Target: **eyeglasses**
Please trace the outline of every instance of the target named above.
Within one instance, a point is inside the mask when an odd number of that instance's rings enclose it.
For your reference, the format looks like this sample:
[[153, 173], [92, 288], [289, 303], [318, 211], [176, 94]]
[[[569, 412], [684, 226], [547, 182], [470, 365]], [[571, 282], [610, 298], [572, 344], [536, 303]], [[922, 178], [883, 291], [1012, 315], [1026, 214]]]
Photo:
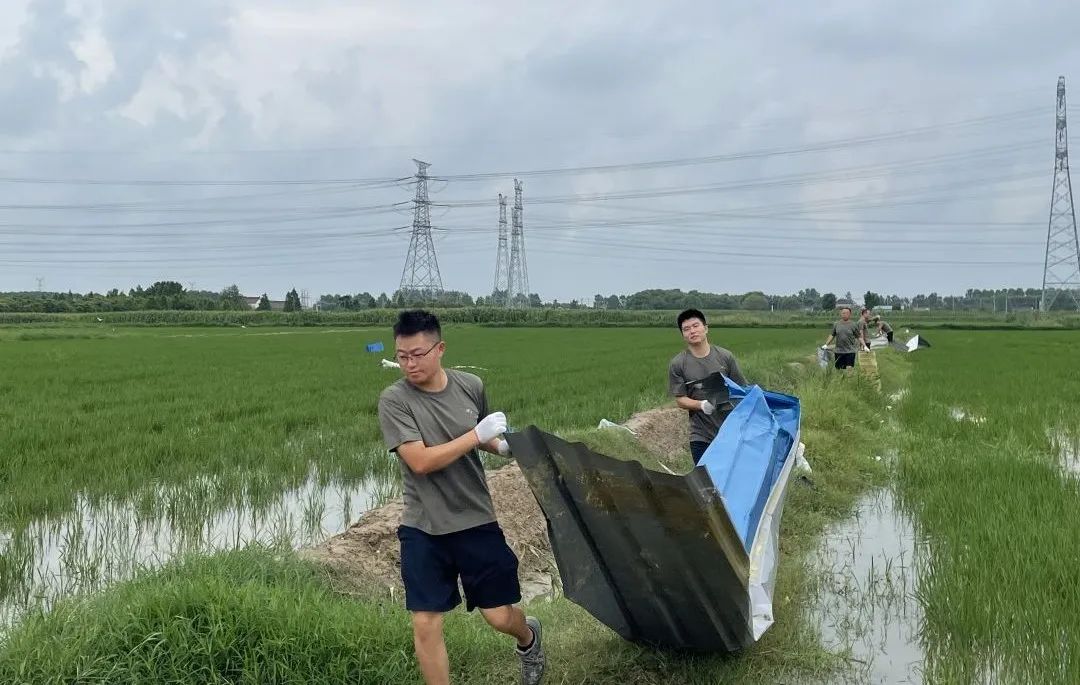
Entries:
[[422, 358], [427, 356], [435, 347], [439, 345], [441, 341], [437, 341], [423, 353], [417, 354], [412, 354], [397, 352], [396, 357], [399, 364], [404, 365], [411, 361], [418, 361]]

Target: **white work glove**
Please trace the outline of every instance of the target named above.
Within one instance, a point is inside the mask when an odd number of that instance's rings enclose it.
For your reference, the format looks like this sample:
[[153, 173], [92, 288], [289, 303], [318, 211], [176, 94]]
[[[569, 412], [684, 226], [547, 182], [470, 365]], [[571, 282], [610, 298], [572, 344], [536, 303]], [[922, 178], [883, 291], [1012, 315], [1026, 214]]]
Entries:
[[490, 414], [480, 421], [474, 429], [480, 443], [484, 444], [504, 433], [507, 428], [507, 420], [504, 412], [495, 412]]
[[716, 407], [711, 403], [707, 400], [703, 400], [700, 409], [703, 413], [707, 415], [711, 415], [715, 411]]
[[821, 351], [822, 350], [828, 350], [827, 345], [824, 344], [820, 346]]
[[510, 448], [508, 442], [504, 439], [499, 439], [497, 442], [497, 453], [501, 456], [505, 457], [510, 455]]

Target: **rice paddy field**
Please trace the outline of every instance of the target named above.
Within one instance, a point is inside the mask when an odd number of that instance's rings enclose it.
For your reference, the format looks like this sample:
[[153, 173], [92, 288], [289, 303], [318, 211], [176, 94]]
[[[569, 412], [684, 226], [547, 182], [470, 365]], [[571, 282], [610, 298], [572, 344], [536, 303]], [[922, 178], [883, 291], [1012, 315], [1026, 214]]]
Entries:
[[900, 503], [913, 522], [923, 552], [917, 560], [913, 591], [924, 615], [920, 638], [926, 650], [925, 673], [929, 682], [1080, 683], [1080, 464], [1077, 449], [1080, 438], [1080, 335], [1073, 333], [1031, 333], [1001, 332], [990, 335], [956, 332], [935, 334], [936, 346], [913, 363], [908, 394], [901, 401], [897, 489]]
[[[379, 391], [398, 376], [378, 363], [393, 353], [387, 328], [118, 328], [0, 328], [0, 682], [417, 682], [407, 617], [398, 603], [335, 593], [320, 570], [289, 552], [339, 533], [367, 509], [397, 495], [397, 467], [382, 447], [374, 414]], [[1079, 331], [934, 331], [931, 347], [908, 355], [891, 350], [876, 351], [872, 373], [825, 373], [811, 362], [824, 333], [808, 329], [712, 329], [711, 340], [734, 351], [750, 380], [803, 399], [803, 438], [814, 473], [814, 486], [793, 488], [785, 511], [775, 625], [753, 649], [734, 658], [668, 654], [626, 644], [566, 600], [543, 602], [529, 609], [544, 618], [552, 667], [546, 682], [1072, 682], [1080, 680], [1080, 624], [1077, 419]], [[512, 427], [532, 424], [647, 460], [592, 428], [665, 403], [666, 363], [682, 344], [675, 329], [451, 327], [444, 364], [465, 366], [485, 379], [491, 405], [507, 412]], [[513, 655], [474, 615], [456, 612], [447, 625], [455, 682], [513, 683]], [[381, 340], [388, 352], [367, 354], [364, 345]]]

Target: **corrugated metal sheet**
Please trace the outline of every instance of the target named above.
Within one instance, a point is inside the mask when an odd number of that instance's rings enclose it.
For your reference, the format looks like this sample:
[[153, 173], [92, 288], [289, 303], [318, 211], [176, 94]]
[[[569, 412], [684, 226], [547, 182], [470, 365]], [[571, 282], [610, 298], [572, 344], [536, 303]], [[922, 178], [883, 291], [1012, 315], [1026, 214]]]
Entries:
[[637, 462], [618, 460], [592, 451], [580, 443], [569, 443], [532, 426], [506, 438], [548, 521], [548, 531], [567, 597], [626, 639], [659, 647], [708, 651], [736, 651], [753, 643], [748, 557], [720, 497], [702, 466], [682, 477], [647, 470]]

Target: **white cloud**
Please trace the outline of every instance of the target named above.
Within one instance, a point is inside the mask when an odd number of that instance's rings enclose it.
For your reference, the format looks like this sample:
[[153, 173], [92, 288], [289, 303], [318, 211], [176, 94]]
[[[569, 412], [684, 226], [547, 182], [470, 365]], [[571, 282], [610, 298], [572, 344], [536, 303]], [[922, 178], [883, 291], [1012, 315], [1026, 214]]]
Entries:
[[[432, 162], [432, 175], [523, 170], [778, 150], [923, 126], [931, 131], [922, 138], [658, 169], [525, 178], [525, 198], [705, 186], [714, 190], [598, 203], [527, 205], [525, 226], [537, 222], [529, 279], [546, 298], [652, 287], [705, 287], [703, 275], [722, 271], [729, 289], [864, 291], [868, 284], [836, 281], [829, 264], [857, 259], [860, 249], [892, 255], [895, 267], [864, 274], [878, 291], [905, 290], [914, 281], [943, 292], [981, 285], [1038, 283], [1038, 266], [927, 268], [906, 264], [929, 252], [933, 236], [981, 239], [980, 258], [1022, 261], [974, 228], [932, 222], [1044, 222], [1050, 181], [1052, 88], [1059, 70], [1079, 57], [1068, 33], [1080, 10], [1063, 4], [1024, 9], [1009, 3], [858, 3], [845, 0], [773, 9], [633, 2], [427, 5], [270, 0], [69, 0], [33, 0], [0, 7], [0, 98], [15, 104], [0, 113], [0, 148], [40, 152], [3, 156], [5, 176], [47, 178], [216, 179], [333, 179], [410, 175], [414, 155]], [[159, 212], [93, 213], [0, 209], [0, 225], [65, 225], [18, 236], [0, 235], [0, 289], [23, 289], [42, 273], [53, 286], [99, 290], [167, 275], [206, 283], [238, 281], [245, 290], [275, 292], [300, 283], [314, 292], [394, 290], [407, 239], [388, 230], [409, 223], [408, 212], [369, 212], [307, 220], [315, 212], [409, 201], [410, 188], [346, 189], [295, 187], [87, 187], [60, 184], [15, 188], [42, 203], [179, 201]], [[440, 261], [446, 285], [481, 293], [490, 288], [496, 219], [495, 193], [513, 194], [510, 179], [440, 184], [436, 202], [471, 206], [437, 207]], [[94, 255], [90, 226], [106, 223], [149, 225], [123, 245], [146, 257], [139, 267], [108, 262], [126, 253]], [[596, 255], [606, 239], [631, 260], [572, 259], [573, 280], [555, 275], [565, 256], [541, 253], [539, 246]], [[764, 222], [691, 215], [783, 206], [804, 220]], [[870, 219], [909, 220], [908, 235], [928, 237], [925, 243], [881, 245], [891, 231]], [[722, 257], [726, 253], [820, 256], [821, 263]], [[718, 256], [674, 267], [672, 248]], [[950, 164], [910, 169], [912, 161], [957, 154]], [[206, 201], [207, 196], [263, 193], [259, 200]], [[836, 178], [834, 169], [873, 166], [880, 170]], [[1015, 144], [1015, 149], [980, 158], [976, 151]], [[655, 226], [618, 222], [656, 217]], [[302, 214], [294, 224], [265, 220]], [[1044, 139], [1046, 149], [1019, 144]], [[193, 228], [172, 228], [190, 217]], [[1031, 174], [1045, 167], [1045, 183]]]

